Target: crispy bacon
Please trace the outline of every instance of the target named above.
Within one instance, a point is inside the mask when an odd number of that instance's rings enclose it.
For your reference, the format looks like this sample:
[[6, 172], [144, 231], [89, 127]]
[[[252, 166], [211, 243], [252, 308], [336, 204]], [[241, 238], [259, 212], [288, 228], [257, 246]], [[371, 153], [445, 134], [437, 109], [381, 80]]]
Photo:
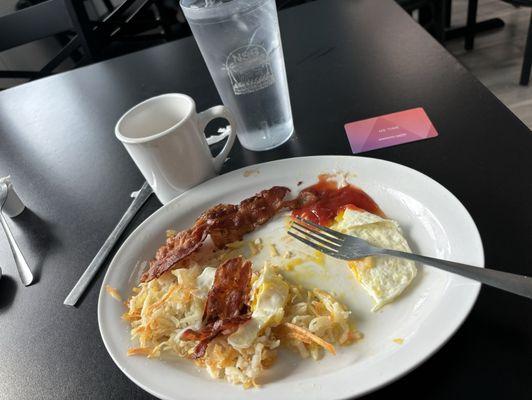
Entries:
[[191, 228], [178, 233], [167, 240], [166, 244], [157, 251], [155, 259], [151, 261], [149, 269], [141, 278], [142, 282], [149, 281], [160, 276], [165, 272], [175, 267], [177, 263], [199, 249], [209, 234], [216, 248], [222, 248], [227, 244], [241, 239], [247, 233], [251, 232], [257, 227], [267, 222], [281, 209], [285, 207], [284, 197], [290, 191], [287, 187], [274, 186], [242, 201], [239, 205], [225, 204], [220, 204], [209, 209], [200, 215]]
[[[172, 268], [186, 266], [178, 263], [200, 248], [209, 234], [215, 246], [220, 249], [231, 243], [242, 239], [244, 235], [252, 231], [272, 218], [280, 209], [300, 210], [318, 203], [331, 195], [333, 182], [324, 182], [325, 177], [320, 177], [320, 183], [302, 190], [294, 200], [283, 200], [290, 190], [285, 187], [277, 186], [264, 190], [253, 196], [244, 200], [237, 205], [229, 204], [219, 204], [203, 212], [197, 219], [192, 227], [168, 238], [166, 244], [157, 251], [155, 259], [150, 262], [149, 270], [142, 276], [141, 281], [146, 282], [158, 277]], [[316, 190], [318, 185], [331, 184], [330, 190]]]
[[[269, 221], [284, 205], [283, 199], [290, 190], [285, 187], [275, 186], [242, 201], [239, 205], [230, 207], [230, 211], [224, 210], [223, 216], [218, 212], [214, 213], [216, 217], [211, 217], [212, 225], [209, 230], [212, 240], [217, 248], [222, 248], [227, 244], [242, 239], [244, 235], [252, 231], [257, 227]], [[228, 207], [224, 205], [219, 205], [210, 210], [215, 210], [219, 207]]]
[[227, 260], [219, 266], [216, 271], [213, 285], [208, 294], [204, 313], [202, 318], [203, 326], [198, 332], [188, 328], [181, 336], [181, 340], [200, 340], [191, 357], [195, 359], [203, 356], [209, 343], [218, 335], [228, 335], [237, 330], [240, 325], [250, 319], [249, 304], [251, 285], [251, 278], [252, 270], [250, 261], [244, 261], [242, 257], [238, 257]]
[[150, 268], [141, 276], [141, 282], [149, 281], [161, 275], [178, 262], [194, 252], [202, 245], [208, 234], [208, 224], [199, 224], [178, 233], [174, 236], [168, 239], [166, 245], [159, 249], [154, 260], [150, 262]]

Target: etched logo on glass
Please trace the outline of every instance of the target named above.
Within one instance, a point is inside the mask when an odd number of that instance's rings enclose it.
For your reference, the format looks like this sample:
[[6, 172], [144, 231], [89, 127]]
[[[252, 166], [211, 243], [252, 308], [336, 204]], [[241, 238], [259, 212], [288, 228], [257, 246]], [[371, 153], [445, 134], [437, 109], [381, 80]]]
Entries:
[[275, 81], [272, 71], [270, 59], [266, 51], [262, 46], [256, 45], [249, 45], [237, 49], [231, 52], [227, 57], [226, 66], [231, 82], [234, 93], [237, 95], [252, 93], [263, 89], [272, 85]]

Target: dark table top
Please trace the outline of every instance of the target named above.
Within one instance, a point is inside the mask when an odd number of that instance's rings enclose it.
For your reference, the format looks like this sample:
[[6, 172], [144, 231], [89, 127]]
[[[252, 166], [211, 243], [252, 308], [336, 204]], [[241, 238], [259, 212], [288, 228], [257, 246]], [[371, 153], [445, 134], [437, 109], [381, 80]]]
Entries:
[[[20, 284], [6, 240], [0, 238], [0, 261], [5, 274], [0, 281], [0, 399], [111, 399], [152, 398], [126, 378], [107, 355], [98, 330], [96, 308], [102, 272], [77, 308], [67, 308], [61, 303], [127, 207], [130, 193], [144, 181], [120, 143], [113, 136], [114, 123], [124, 111], [147, 97], [167, 92], [184, 92], [196, 99], [199, 111], [221, 102], [193, 39], [189, 38], [16, 87], [0, 93], [0, 175], [10, 174], [29, 209], [9, 223], [39, 281], [27, 289]], [[280, 20], [296, 133], [290, 141], [276, 150], [256, 154], [235, 146], [225, 167], [226, 171], [259, 162], [294, 156], [325, 154], [351, 154], [343, 126], [347, 122], [420, 106], [424, 107], [440, 134], [437, 138], [371, 152], [364, 155], [394, 161], [415, 168], [442, 183], [462, 201], [477, 222], [485, 247], [486, 265], [517, 273], [532, 275], [532, 207], [532, 138], [528, 129], [485, 88], [391, 0], [321, 1], [283, 11]], [[529, 399], [532, 370], [532, 302], [489, 288], [483, 288], [471, 315], [447, 344], [424, 364], [400, 380], [368, 396], [371, 400], [398, 397], [441, 399], [502, 398]], [[129, 232], [161, 205], [152, 198], [130, 227]]]

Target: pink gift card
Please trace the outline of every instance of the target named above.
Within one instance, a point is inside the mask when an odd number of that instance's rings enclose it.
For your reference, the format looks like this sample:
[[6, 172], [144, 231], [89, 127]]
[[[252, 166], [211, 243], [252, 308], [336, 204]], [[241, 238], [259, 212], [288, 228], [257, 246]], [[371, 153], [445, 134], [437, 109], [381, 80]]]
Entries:
[[438, 134], [424, 110], [420, 107], [377, 117], [349, 123], [345, 124], [345, 128], [351, 148], [353, 153], [358, 153], [375, 149], [393, 146], [404, 143], [421, 140], [437, 136]]

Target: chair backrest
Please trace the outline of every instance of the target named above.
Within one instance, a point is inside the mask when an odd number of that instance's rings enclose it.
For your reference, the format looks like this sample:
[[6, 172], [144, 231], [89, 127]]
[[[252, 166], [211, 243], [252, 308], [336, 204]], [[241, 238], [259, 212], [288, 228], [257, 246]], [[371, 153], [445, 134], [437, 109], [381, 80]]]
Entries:
[[10, 78], [35, 79], [52, 74], [54, 70], [71, 56], [76, 65], [85, 64], [93, 59], [92, 50], [80, 22], [77, 17], [74, 5], [84, 0], [48, 0], [41, 3], [4, 16], [0, 17], [0, 52], [55, 35], [57, 39], [61, 41], [63, 47], [43, 66], [34, 71], [18, 70], [0, 71], [0, 78]]
[[124, 0], [112, 10], [98, 23], [96, 25], [94, 31], [105, 39], [107, 37], [116, 36], [123, 31], [127, 30], [127, 25], [132, 24], [134, 19], [144, 10], [156, 3], [156, 0]]
[[[176, 38], [172, 24], [177, 22], [176, 13], [169, 12], [164, 0], [116, 0], [107, 7], [108, 12], [103, 16], [92, 16], [82, 0], [64, 0], [71, 4], [75, 18], [75, 23], [79, 24], [79, 30], [83, 35], [93, 59], [102, 60], [146, 47], [152, 44], [158, 44]], [[172, 0], [173, 4], [177, 5], [179, 0]]]
[[71, 18], [65, 5], [65, 0], [49, 0], [47, 1], [7, 15], [0, 17], [0, 51], [4, 51], [28, 43], [42, 39], [60, 33], [72, 30], [73, 26]]

